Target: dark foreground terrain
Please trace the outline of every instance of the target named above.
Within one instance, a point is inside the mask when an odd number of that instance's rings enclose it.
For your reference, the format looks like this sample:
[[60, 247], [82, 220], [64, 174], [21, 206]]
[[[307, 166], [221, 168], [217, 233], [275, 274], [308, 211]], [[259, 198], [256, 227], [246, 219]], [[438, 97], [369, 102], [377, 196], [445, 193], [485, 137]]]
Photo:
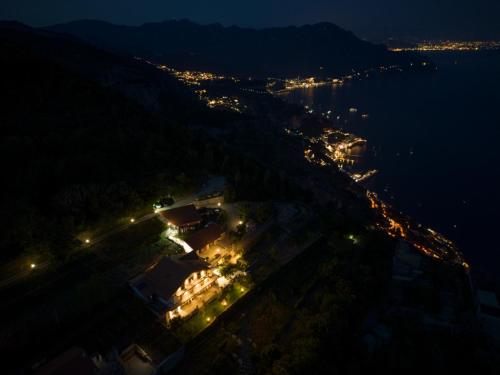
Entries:
[[[7, 270], [20, 259], [48, 265], [14, 287], [0, 289], [2, 373], [28, 373], [70, 347], [78, 346], [90, 353], [108, 353], [131, 340], [147, 349], [156, 365], [181, 347], [185, 354], [172, 371], [177, 374], [314, 374], [382, 372], [407, 373], [442, 372], [495, 374], [500, 365], [497, 344], [483, 331], [467, 266], [456, 261], [461, 257], [436, 258], [404, 241], [405, 232], [394, 230], [386, 216], [389, 208], [369, 199], [366, 190], [335, 168], [327, 169], [305, 162], [302, 140], [288, 138], [283, 130], [293, 124], [323, 126], [320, 120], [253, 87], [224, 84], [216, 90], [240, 90], [249, 110], [242, 113], [210, 109], [176, 79], [151, 65], [93, 47], [75, 39], [14, 24], [3, 24], [0, 30], [0, 75], [6, 94], [1, 115], [2, 137], [0, 151], [5, 180], [2, 186], [1, 261]], [[212, 174], [224, 175], [228, 182], [224, 193], [227, 201], [265, 202], [275, 207], [289, 201], [304, 208], [304, 223], [271, 229], [243, 255], [251, 266], [245, 270], [256, 286], [197, 336], [183, 340], [178, 327], [164, 327], [131, 292], [127, 281], [159, 256], [174, 254], [173, 244], [159, 240], [162, 223], [147, 220], [88, 249], [78, 235], [88, 227], [106, 228], [111, 221], [121, 223], [148, 208], [160, 194], [188, 195]], [[287, 249], [305, 247], [295, 259], [287, 258]]]

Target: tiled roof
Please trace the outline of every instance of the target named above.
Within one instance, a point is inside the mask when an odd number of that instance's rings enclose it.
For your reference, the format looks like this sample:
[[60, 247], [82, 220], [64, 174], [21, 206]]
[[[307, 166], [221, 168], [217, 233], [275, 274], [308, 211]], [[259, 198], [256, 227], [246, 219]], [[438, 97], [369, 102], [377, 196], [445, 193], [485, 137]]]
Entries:
[[223, 233], [222, 227], [217, 224], [211, 223], [206, 227], [195, 232], [189, 235], [184, 241], [195, 251], [201, 250], [207, 245], [212, 243], [221, 237]]
[[145, 297], [149, 298], [154, 295], [162, 298], [167, 301], [192, 273], [208, 269], [208, 264], [197, 256], [196, 258], [192, 257], [181, 257], [179, 258], [165, 257], [158, 263], [148, 271], [134, 283], [134, 287], [142, 293]]
[[176, 226], [181, 227], [185, 225], [196, 224], [201, 222], [201, 217], [197, 211], [194, 205], [189, 205], [176, 208], [161, 212], [161, 215], [167, 219], [171, 223]]

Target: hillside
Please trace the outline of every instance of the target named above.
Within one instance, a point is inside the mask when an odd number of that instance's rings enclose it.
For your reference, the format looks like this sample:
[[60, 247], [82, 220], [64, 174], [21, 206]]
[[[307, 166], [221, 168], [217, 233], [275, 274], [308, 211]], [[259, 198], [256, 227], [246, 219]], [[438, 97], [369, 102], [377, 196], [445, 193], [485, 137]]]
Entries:
[[[81, 231], [104, 221], [121, 218], [148, 207], [160, 194], [186, 192], [194, 184], [211, 173], [219, 173], [224, 161], [224, 172], [229, 178], [245, 164], [249, 178], [261, 179], [266, 170], [245, 158], [227, 151], [224, 145], [212, 142], [201, 134], [195, 134], [184, 126], [191, 122], [223, 124], [227, 119], [223, 113], [212, 111], [172, 77], [146, 64], [98, 49], [73, 38], [35, 30], [18, 23], [0, 23], [0, 77], [5, 94], [0, 119], [2, 130], [0, 153], [5, 178], [1, 191], [0, 200], [3, 210], [0, 241], [0, 259], [7, 260], [23, 254], [63, 260], [80, 245], [74, 238]], [[269, 188], [264, 183], [257, 189], [244, 187], [240, 190], [259, 194]], [[269, 178], [269, 186], [276, 190], [273, 178]]]
[[389, 52], [385, 46], [372, 44], [358, 38], [353, 34], [330, 23], [321, 23], [296, 27], [257, 29], [241, 28], [236, 26], [224, 27], [218, 24], [200, 25], [186, 20], [144, 24], [137, 27], [116, 25], [99, 21], [83, 20], [48, 27], [47, 30], [74, 35], [95, 45], [121, 53], [144, 57], [163, 63], [182, 70], [202, 70], [237, 75], [249, 75], [259, 77], [294, 77], [300, 75], [333, 76], [356, 70], [385, 65], [399, 65], [403, 66], [422, 61], [423, 57], [413, 54]]
[[[23, 253], [65, 257], [75, 245], [73, 237], [78, 230], [99, 220], [116, 215], [123, 215], [146, 204], [160, 187], [186, 184], [207, 166], [200, 163], [198, 157], [207, 147], [194, 138], [173, 120], [165, 121], [150, 114], [138, 104], [122, 95], [114, 85], [104, 86], [99, 82], [114, 69], [127, 69], [142, 79], [147, 73], [132, 62], [71, 41], [40, 34], [19, 26], [3, 24], [0, 28], [0, 74], [4, 95], [0, 121], [3, 130], [0, 145], [1, 166], [5, 177], [2, 187], [1, 202], [3, 210], [0, 258], [7, 259]], [[171, 97], [182, 96], [172, 84], [163, 94]], [[185, 113], [180, 105], [177, 111], [181, 118]]]

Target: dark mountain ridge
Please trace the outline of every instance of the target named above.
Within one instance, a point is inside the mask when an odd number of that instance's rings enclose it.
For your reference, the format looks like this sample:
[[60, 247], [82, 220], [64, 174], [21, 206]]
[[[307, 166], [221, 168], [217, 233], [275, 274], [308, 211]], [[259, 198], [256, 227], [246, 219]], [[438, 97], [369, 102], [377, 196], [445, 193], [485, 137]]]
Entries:
[[385, 65], [395, 65], [408, 66], [425, 60], [418, 54], [390, 52], [384, 45], [376, 45], [359, 39], [352, 33], [333, 24], [324, 22], [312, 25], [257, 29], [243, 28], [237, 26], [225, 27], [219, 24], [202, 25], [186, 20], [174, 20], [157, 23], [147, 23], [140, 26], [122, 26], [100, 21], [83, 20], [51, 26], [44, 29], [76, 36], [92, 44], [121, 53], [144, 57], [183, 70], [204, 70], [242, 76], [249, 75], [257, 77], [334, 76], [347, 73], [354, 69], [358, 70]]
[[[193, 138], [181, 126], [188, 107], [192, 113], [196, 108], [179, 83], [167, 74], [161, 74], [154, 68], [122, 56], [116, 56], [81, 42], [74, 37], [64, 38], [57, 34], [33, 29], [18, 23], [0, 23], [0, 75], [4, 96], [0, 120], [2, 135], [0, 142], [1, 165], [7, 177], [0, 192], [0, 200], [4, 212], [0, 245], [0, 259], [4, 260], [23, 254], [63, 257], [78, 245], [73, 239], [76, 232], [108, 215], [122, 215], [128, 208], [142, 204], [156, 194], [157, 181], [173, 181], [186, 171], [204, 173], [197, 156], [206, 146], [197, 144], [199, 137]], [[158, 101], [160, 96], [174, 105], [176, 110], [170, 111], [162, 105], [162, 110], [169, 111], [170, 116], [158, 116], [145, 110], [146, 104]], [[152, 100], [139, 100], [146, 96]]]
[[79, 38], [68, 34], [62, 34], [40, 29], [32, 28], [17, 22], [0, 22], [0, 42], [4, 48], [5, 59], [13, 50], [19, 55], [33, 54], [69, 69], [86, 79], [92, 80], [117, 91], [138, 102], [145, 108], [156, 112], [165, 111], [167, 116], [171, 118], [185, 112], [168, 108], [174, 106], [178, 109], [187, 105], [196, 106], [198, 102], [197, 97], [170, 75], [162, 73], [152, 66], [140, 62], [127, 56], [114, 54], [110, 52], [83, 41]]

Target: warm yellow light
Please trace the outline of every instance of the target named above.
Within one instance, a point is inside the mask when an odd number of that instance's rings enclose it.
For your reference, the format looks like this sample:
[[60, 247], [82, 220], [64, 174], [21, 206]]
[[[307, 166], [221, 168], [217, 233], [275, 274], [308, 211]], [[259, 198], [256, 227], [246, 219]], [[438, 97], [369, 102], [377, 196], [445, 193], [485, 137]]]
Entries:
[[217, 206], [220, 207], [221, 205], [220, 201], [219, 203], [218, 201]]
[[156, 208], [154, 211], [155, 214], [159, 212], [158, 208], [157, 210]]
[[32, 263], [30, 266], [31, 270], [32, 269], [36, 268], [36, 264]]
[[88, 239], [85, 239], [85, 243], [89, 244], [90, 243], [90, 239], [86, 238]]
[[227, 302], [228, 301], [224, 300], [220, 303], [224, 306], [227, 306]]
[[210, 316], [209, 318], [208, 316], [206, 319], [207, 322], [210, 322], [211, 320]]
[[244, 292], [245, 288], [244, 290], [244, 287], [241, 287], [240, 290], [242, 292]]
[[131, 223], [134, 223], [135, 221], [134, 217], [133, 219], [132, 217], [130, 220]]
[[240, 220], [239, 223], [239, 225], [242, 225], [243, 223], [244, 222]]

